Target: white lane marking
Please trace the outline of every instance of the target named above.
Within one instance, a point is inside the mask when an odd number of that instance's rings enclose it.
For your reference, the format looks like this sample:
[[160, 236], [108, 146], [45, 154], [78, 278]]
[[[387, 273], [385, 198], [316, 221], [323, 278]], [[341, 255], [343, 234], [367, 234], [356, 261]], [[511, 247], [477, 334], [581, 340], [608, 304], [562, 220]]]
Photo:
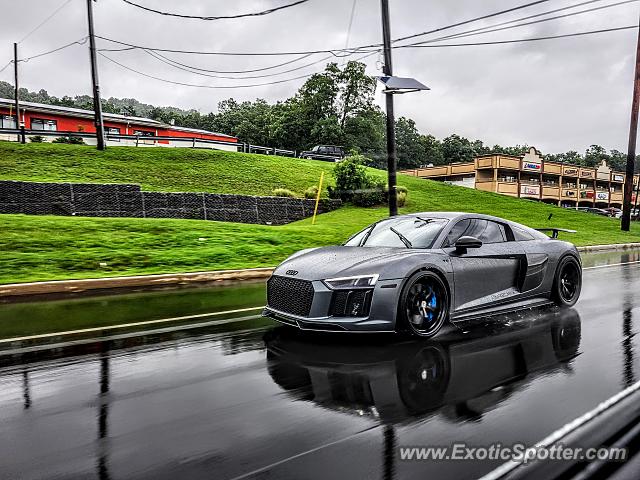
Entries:
[[614, 264], [602, 265], [588, 267], [584, 267], [583, 270], [589, 270], [594, 269], [607, 268], [625, 265], [629, 265], [636, 264], [640, 263], [640, 259], [639, 261], [625, 262], [618, 263]]
[[[596, 417], [602, 414], [615, 405], [636, 392], [640, 390], [640, 382], [637, 382], [619, 393], [602, 402], [593, 409], [572, 421], [566, 424], [537, 443], [534, 447], [549, 447]], [[496, 480], [502, 478], [522, 464], [515, 461], [507, 461], [507, 462], [480, 478], [479, 480]]]
[[341, 443], [352, 439], [364, 433], [369, 432], [380, 427], [380, 425], [375, 425], [354, 433], [345, 437], [296, 454], [276, 462], [232, 478], [231, 480], [241, 480], [269, 470], [275, 467], [296, 459], [321, 450]]
[[[4, 339], [0, 340], [0, 344], [21, 341], [46, 338], [67, 335], [96, 332], [100, 331], [126, 328], [130, 327], [150, 325], [177, 321], [194, 319], [253, 311], [262, 309], [265, 307], [253, 307], [247, 308], [193, 315], [177, 317], [173, 317], [149, 321], [136, 322], [132, 323], [108, 326], [83, 329], [28, 336]], [[237, 319], [238, 322], [244, 319]]]
[[[0, 356], [22, 354], [68, 347], [85, 345], [94, 343], [98, 341], [111, 341], [139, 337], [145, 335], [155, 335], [195, 329], [205, 328], [213, 326], [217, 326], [255, 319], [255, 316], [242, 317], [237, 319], [229, 319], [215, 320], [207, 322], [201, 322], [194, 324], [183, 325], [140, 331], [110, 335], [97, 338], [91, 338], [65, 341], [57, 343], [43, 344], [38, 344], [33, 346], [13, 349], [9, 350], [0, 350]], [[235, 330], [231, 333], [235, 335], [256, 331], [268, 327], [256, 327], [240, 330]], [[48, 360], [32, 363], [31, 366], [43, 363], [47, 364]], [[127, 355], [131, 350], [125, 351], [119, 355]], [[12, 366], [6, 371], [10, 371], [15, 366]], [[66, 358], [77, 358], [77, 355]], [[0, 372], [6, 373], [1, 367]], [[116, 356], [112, 352], [110, 356]]]

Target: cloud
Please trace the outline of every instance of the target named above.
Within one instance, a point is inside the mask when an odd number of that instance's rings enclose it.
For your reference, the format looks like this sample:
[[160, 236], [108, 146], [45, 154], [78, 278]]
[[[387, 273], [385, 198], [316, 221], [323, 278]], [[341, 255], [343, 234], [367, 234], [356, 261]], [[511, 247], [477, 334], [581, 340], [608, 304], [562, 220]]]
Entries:
[[[454, 132], [490, 144], [530, 143], [549, 153], [573, 149], [581, 151], [593, 143], [621, 150], [626, 148], [636, 35], [635, 30], [586, 37], [495, 46], [414, 49], [394, 52], [395, 74], [414, 77], [433, 88], [428, 92], [397, 97], [396, 113], [415, 119], [420, 130], [441, 138]], [[100, 35], [136, 44], [179, 49], [222, 51], [291, 51], [344, 47], [352, 0], [312, 0], [300, 6], [265, 17], [212, 22], [164, 17], [141, 11], [118, 0], [99, 0], [95, 5], [96, 31]], [[214, 112], [219, 101], [231, 97], [241, 100], [263, 98], [274, 102], [292, 96], [304, 80], [257, 88], [214, 90], [171, 85], [139, 76], [101, 58], [100, 77], [103, 96], [132, 97], [148, 103]], [[391, 2], [392, 36], [397, 37], [430, 29], [514, 6], [511, 0], [436, 2], [417, 0], [395, 0]], [[53, 96], [89, 94], [91, 90], [87, 46], [74, 46], [62, 52], [21, 64], [21, 85], [32, 90], [46, 89]], [[636, 24], [638, 4], [632, 4], [481, 36], [468, 37], [461, 41], [495, 40], [550, 35]], [[74, 1], [20, 45], [21, 58], [49, 50], [87, 35], [85, 2]], [[0, 35], [0, 67], [12, 58], [12, 43], [22, 37], [62, 3], [28, 0], [3, 4], [4, 25]], [[108, 54], [122, 63], [155, 76], [187, 83], [217, 85], [264, 82], [270, 78], [238, 81], [203, 77], [174, 69], [139, 51]], [[154, 0], [154, 8], [203, 15], [254, 11], [282, 4], [283, 0], [243, 0], [236, 2], [218, 2]], [[380, 42], [380, 16], [378, 0], [358, 0], [349, 46]], [[173, 59], [205, 69], [236, 70], [259, 68], [287, 60], [280, 58], [171, 55]], [[577, 3], [564, 1], [546, 4], [452, 30], [462, 31]], [[291, 77], [320, 70], [321, 64], [273, 79]], [[377, 55], [367, 60], [369, 74], [377, 74]], [[12, 82], [12, 72], [7, 68], [0, 78]], [[101, 40], [100, 46], [114, 46]]]

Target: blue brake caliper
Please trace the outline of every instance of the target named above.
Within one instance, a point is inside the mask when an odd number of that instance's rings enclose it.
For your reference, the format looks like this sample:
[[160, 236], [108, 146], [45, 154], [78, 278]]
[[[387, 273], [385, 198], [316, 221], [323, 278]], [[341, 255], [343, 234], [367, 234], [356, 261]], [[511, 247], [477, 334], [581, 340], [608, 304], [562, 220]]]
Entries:
[[[431, 299], [428, 305], [432, 308], [430, 309], [435, 309], [437, 304], [436, 297], [434, 293], [432, 291]], [[432, 310], [428, 312], [428, 320], [432, 322], [433, 318], [434, 313]]]

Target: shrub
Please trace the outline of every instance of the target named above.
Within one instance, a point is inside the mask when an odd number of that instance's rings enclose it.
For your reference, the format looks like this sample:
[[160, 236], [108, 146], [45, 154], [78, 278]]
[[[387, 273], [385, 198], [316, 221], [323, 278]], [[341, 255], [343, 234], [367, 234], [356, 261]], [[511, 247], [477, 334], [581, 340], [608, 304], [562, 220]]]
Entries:
[[83, 138], [78, 136], [68, 135], [70, 136], [64, 137], [59, 137], [53, 140], [53, 143], [68, 144], [74, 144], [83, 145], [85, 144]]
[[293, 192], [287, 189], [281, 188], [277, 188], [273, 190], [272, 194], [277, 197], [284, 197], [295, 198], [297, 195]]
[[31, 143], [42, 143], [46, 140], [45, 139], [44, 137], [40, 135], [35, 135], [37, 136], [30, 136], [29, 139]]
[[358, 191], [367, 189], [370, 183], [370, 180], [364, 165], [366, 158], [361, 155], [354, 155], [345, 158], [342, 162], [337, 163], [334, 168], [333, 173], [336, 180], [336, 188], [329, 188], [329, 195], [334, 198], [338, 198], [345, 202], [352, 201], [353, 197]]
[[356, 205], [362, 207], [371, 207], [384, 204], [386, 202], [387, 196], [385, 189], [385, 185], [383, 181], [369, 178], [368, 183], [365, 187], [354, 194], [351, 201]]
[[407, 193], [405, 192], [400, 192], [400, 190], [397, 194], [397, 205], [399, 208], [404, 206], [406, 202], [407, 197]]
[[307, 188], [304, 193], [304, 197], [307, 199], [316, 199], [317, 197], [318, 191], [318, 187], [316, 186], [312, 186], [308, 188]]

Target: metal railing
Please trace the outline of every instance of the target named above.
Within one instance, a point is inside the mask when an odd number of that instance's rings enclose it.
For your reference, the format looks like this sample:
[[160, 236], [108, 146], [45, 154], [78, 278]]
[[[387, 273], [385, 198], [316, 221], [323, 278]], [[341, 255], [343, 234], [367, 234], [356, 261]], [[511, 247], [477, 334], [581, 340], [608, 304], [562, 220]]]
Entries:
[[[165, 142], [176, 142], [185, 144], [187, 145], [179, 145], [183, 148], [215, 148], [199, 145], [197, 144], [214, 145], [220, 145], [234, 147], [240, 152], [249, 153], [254, 153], [258, 152], [270, 155], [290, 156], [295, 157], [297, 152], [292, 150], [281, 149], [261, 146], [235, 141], [229, 141], [205, 139], [197, 137], [182, 137], [147, 135], [133, 135], [113, 134], [105, 133], [106, 140], [114, 142], [129, 141], [132, 145], [135, 141], [135, 146], [163, 144]], [[24, 132], [27, 137], [34, 136], [64, 138], [69, 138], [78, 137], [84, 139], [96, 139], [96, 133], [62, 131], [25, 130]], [[0, 135], [5, 135], [16, 136], [15, 140], [19, 141], [21, 133], [21, 129], [10, 129], [0, 128]]]

